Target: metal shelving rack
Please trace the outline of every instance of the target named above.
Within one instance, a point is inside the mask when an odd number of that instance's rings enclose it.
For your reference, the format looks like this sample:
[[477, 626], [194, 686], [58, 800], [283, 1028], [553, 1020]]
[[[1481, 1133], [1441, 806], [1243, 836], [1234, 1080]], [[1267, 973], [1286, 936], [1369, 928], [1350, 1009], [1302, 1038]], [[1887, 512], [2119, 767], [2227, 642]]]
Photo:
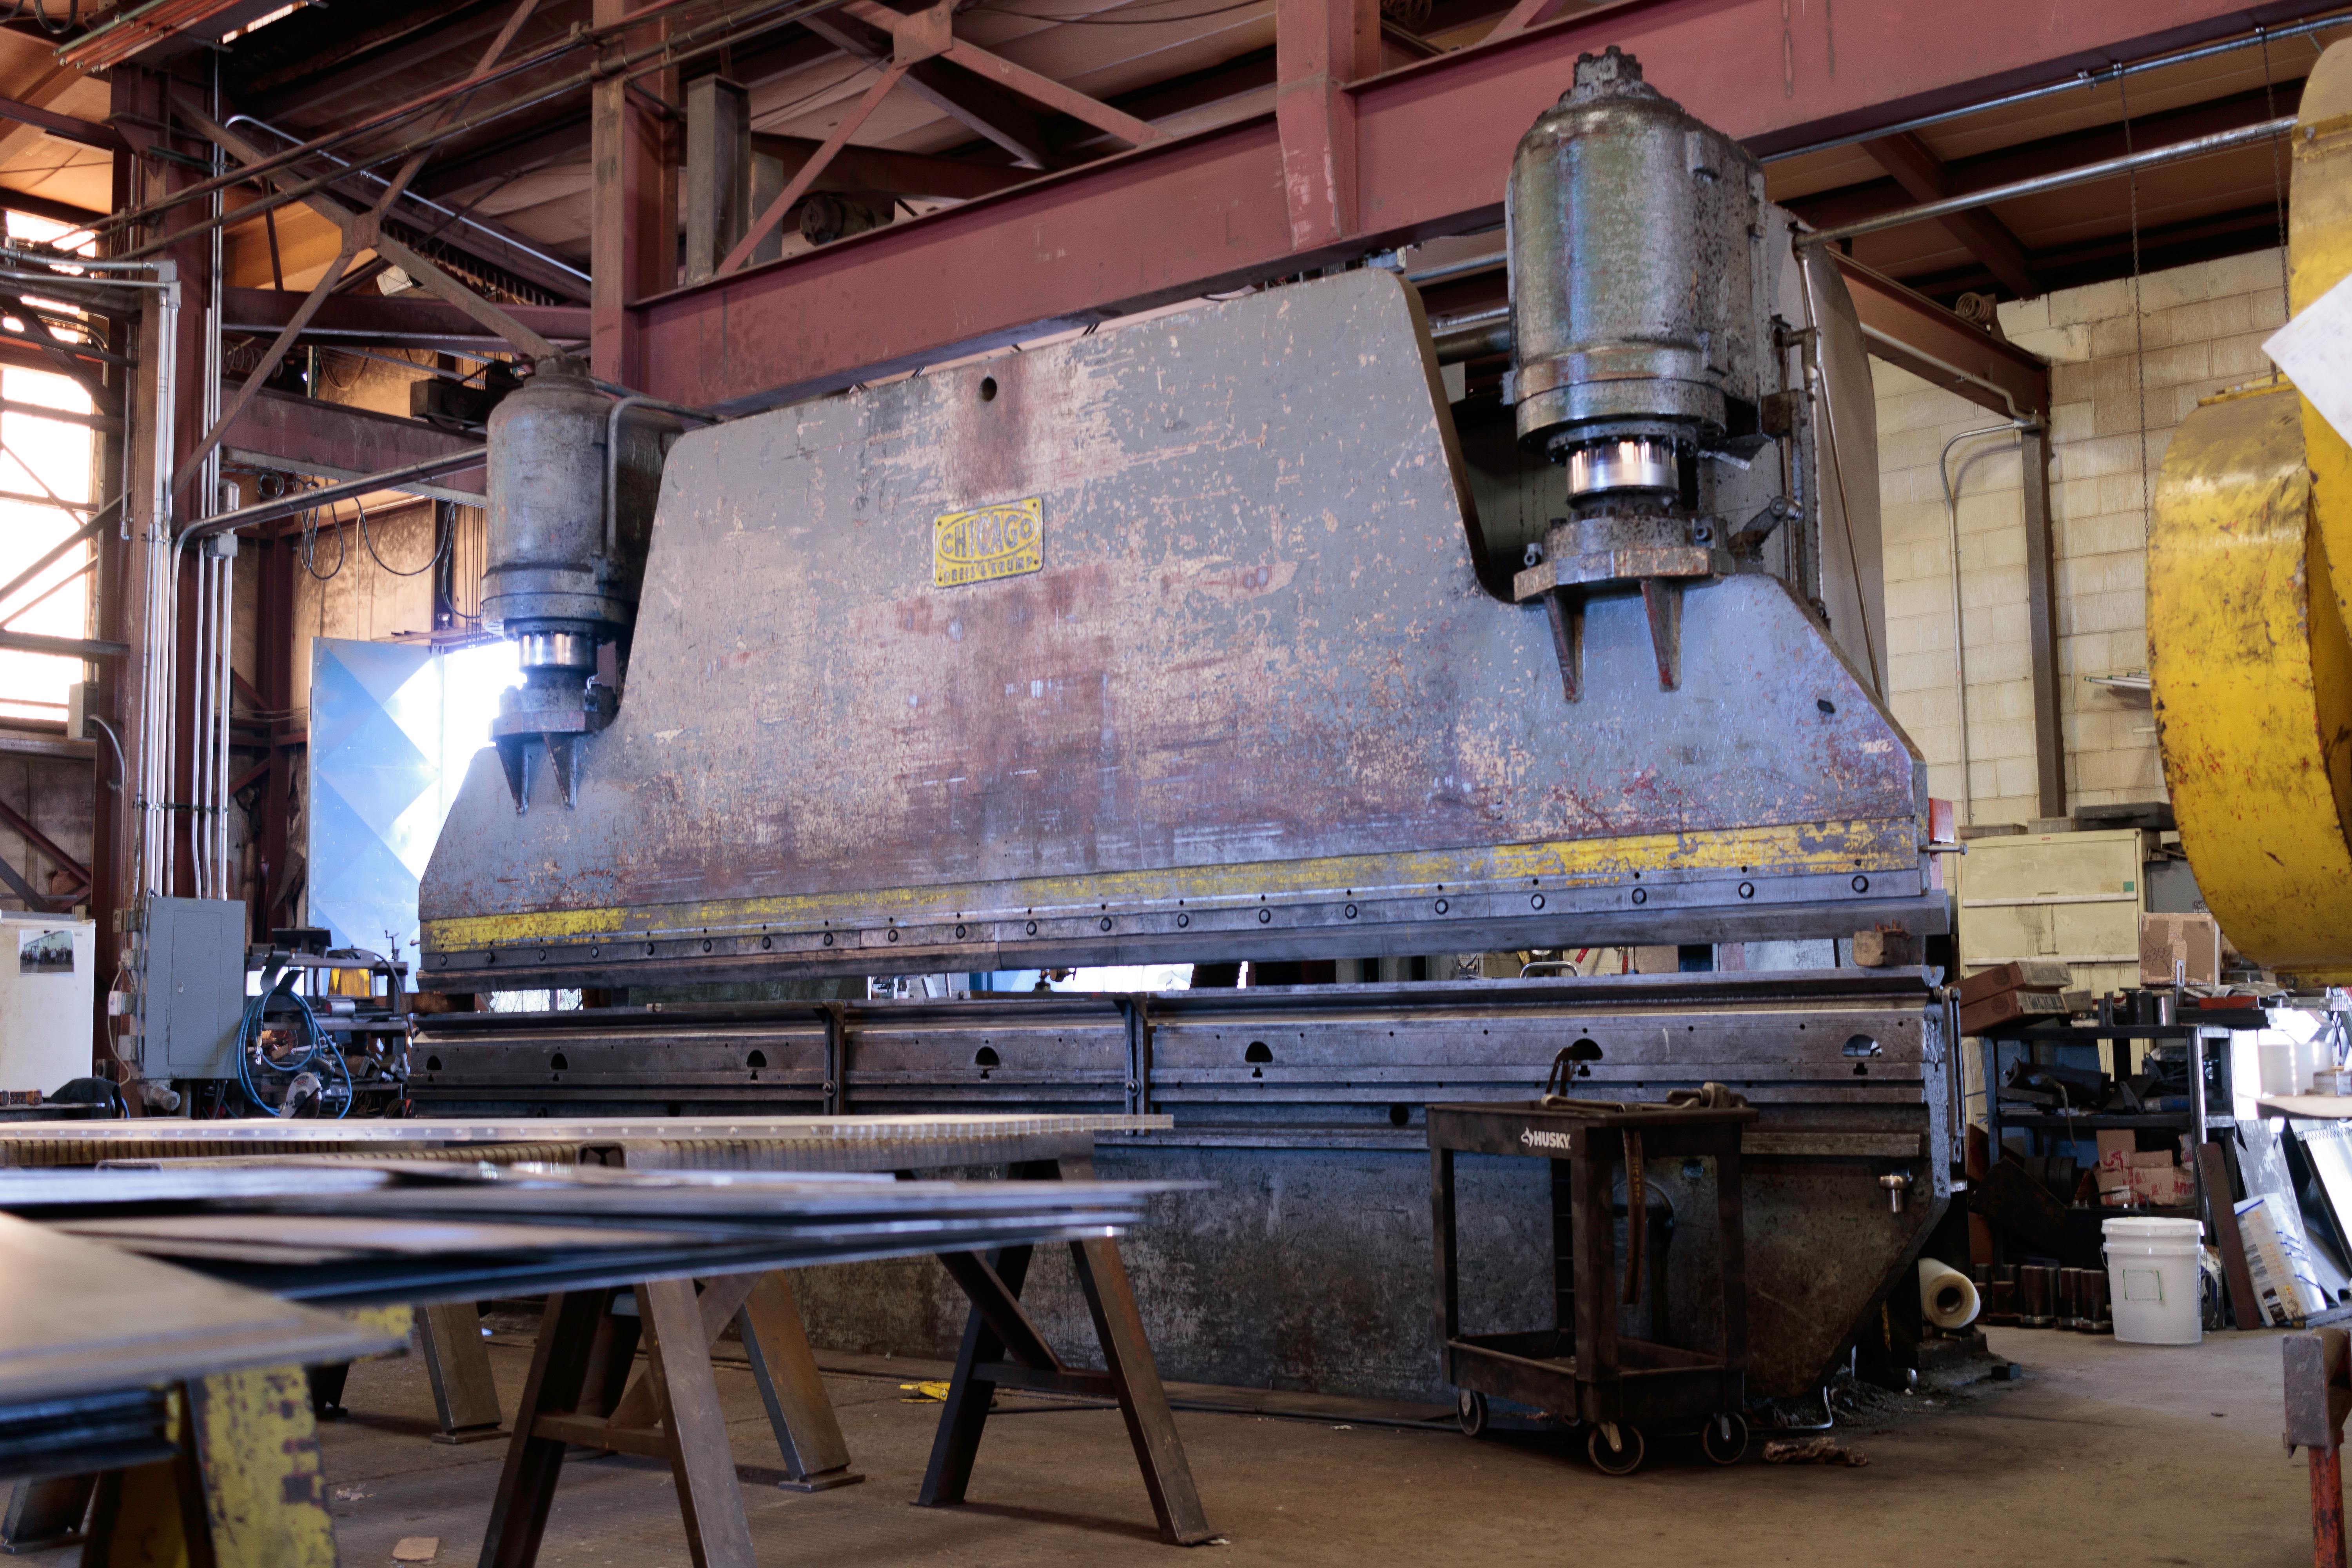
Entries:
[[[2056, 1023], [2021, 1024], [1978, 1037], [1987, 1105], [1987, 1133], [1997, 1158], [2005, 1128], [2066, 1133], [2079, 1139], [2104, 1130], [2163, 1129], [2193, 1132], [2195, 1143], [2201, 1148], [2215, 1126], [2235, 1126], [2229, 1057], [2223, 1054], [2224, 1103], [2232, 1109], [2217, 1115], [2210, 1108], [2205, 1079], [2206, 1040], [2227, 1041], [2232, 1031], [2268, 1027], [2267, 1016], [2258, 1009], [2206, 1010], [2190, 1020], [2168, 1024], [2117, 1022], [2104, 1016], [2095, 1024]], [[2032, 1054], [2039, 1047], [2134, 1041], [2187, 1043], [2189, 1056], [2190, 1105], [2187, 1110], [2133, 1113], [2065, 1112], [2003, 1113], [2000, 1100], [2000, 1047], [2012, 1045], [2026, 1047], [2029, 1061], [2044, 1059]], [[2190, 1165], [2202, 1199], [2202, 1176]]]

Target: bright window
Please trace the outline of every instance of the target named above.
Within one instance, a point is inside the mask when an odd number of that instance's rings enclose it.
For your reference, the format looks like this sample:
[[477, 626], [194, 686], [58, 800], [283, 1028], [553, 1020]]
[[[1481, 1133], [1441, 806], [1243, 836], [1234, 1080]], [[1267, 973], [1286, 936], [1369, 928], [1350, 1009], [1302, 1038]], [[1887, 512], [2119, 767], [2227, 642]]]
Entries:
[[[93, 433], [87, 428], [0, 410], [0, 584], [12, 581], [80, 526], [83, 516], [17, 496], [88, 502], [91, 494]], [[89, 543], [77, 546], [0, 601], [0, 625], [10, 630], [76, 638], [88, 636]], [[0, 650], [0, 718], [63, 719], [69, 687], [84, 679], [84, 664], [77, 658]], [[33, 405], [87, 414], [94, 409], [86, 389], [65, 375], [11, 366], [0, 367], [0, 397], [12, 405]], [[62, 226], [11, 212], [6, 229], [11, 239], [47, 241], [67, 232]], [[12, 334], [47, 333], [63, 339], [76, 335], [74, 328], [8, 318], [6, 325]], [[32, 295], [26, 302], [54, 318], [79, 319], [79, 311]]]

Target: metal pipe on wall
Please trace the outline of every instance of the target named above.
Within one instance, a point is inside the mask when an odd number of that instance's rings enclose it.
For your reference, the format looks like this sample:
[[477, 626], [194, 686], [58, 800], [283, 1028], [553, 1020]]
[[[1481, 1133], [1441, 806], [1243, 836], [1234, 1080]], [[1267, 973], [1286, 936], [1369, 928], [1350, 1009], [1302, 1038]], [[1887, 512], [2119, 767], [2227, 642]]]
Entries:
[[236, 896], [228, 840], [230, 748], [233, 732], [234, 684], [234, 612], [235, 535], [210, 538], [199, 546], [215, 564], [217, 596], [215, 687], [217, 696], [209, 758], [211, 816], [210, 820], [213, 898], [227, 899]]
[[1830, 244], [2023, 197], [2039, 195], [2222, 152], [2286, 135], [2297, 126], [2296, 116], [2287, 115], [2243, 127], [2189, 140], [1885, 213], [1852, 223], [1806, 233], [1798, 242], [1805, 247]]
[[1757, 155], [1760, 163], [1770, 163], [1919, 130], [1986, 112], [2096, 88], [2103, 83], [2206, 59], [2276, 41], [2352, 26], [2352, 12], [2277, 26], [2259, 26], [2242, 37], [2126, 63], [2119, 62], [2096, 72], [2085, 70], [2070, 79], [1791, 148]]
[[2011, 434], [2030, 428], [2031, 421], [2014, 420], [2006, 423], [1979, 427], [1957, 433], [1946, 442], [1939, 455], [1938, 471], [1947, 510], [1950, 555], [1949, 580], [1954, 641], [1957, 741], [1960, 784], [1958, 823], [1972, 826], [1972, 792], [1961, 579], [1962, 568], [1957, 517], [1957, 491], [1948, 466], [1951, 449], [1962, 441], [1996, 434]]
[[175, 423], [177, 317], [182, 304], [175, 263], [156, 263], [158, 280], [172, 285], [158, 296], [154, 374], [156, 400], [152, 426], [146, 554], [142, 687], [141, 698], [142, 768], [137, 805], [141, 818], [138, 889], [151, 894], [169, 891], [172, 869], [167, 847], [171, 710], [175, 688], [169, 615], [173, 596], [168, 592], [173, 558], [168, 476], [172, 470]]

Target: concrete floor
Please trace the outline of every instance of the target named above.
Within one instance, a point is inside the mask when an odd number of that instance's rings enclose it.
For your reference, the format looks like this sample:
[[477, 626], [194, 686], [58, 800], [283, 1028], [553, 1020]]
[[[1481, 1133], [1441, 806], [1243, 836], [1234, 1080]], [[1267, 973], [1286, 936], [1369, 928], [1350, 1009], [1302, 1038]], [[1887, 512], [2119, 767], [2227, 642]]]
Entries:
[[[1992, 1346], [2027, 1369], [2018, 1384], [1982, 1384], [1948, 1400], [1895, 1398], [1839, 1431], [1870, 1459], [1865, 1468], [1764, 1466], [1717, 1468], [1685, 1444], [1654, 1443], [1643, 1471], [1622, 1480], [1596, 1474], [1570, 1443], [1539, 1436], [1471, 1441], [1453, 1432], [1182, 1412], [1178, 1418], [1207, 1510], [1228, 1543], [1201, 1550], [1210, 1561], [1293, 1564], [1561, 1560], [1566, 1552], [1612, 1561], [1839, 1564], [2302, 1564], [2309, 1563], [2306, 1469], [2280, 1448], [2280, 1352], [2274, 1333], [2214, 1335], [2199, 1348], [2153, 1349], [2062, 1332], [1993, 1330]], [[910, 1508], [939, 1407], [904, 1403], [895, 1379], [827, 1375], [864, 1484], [811, 1496], [746, 1485], [753, 1534], [763, 1563], [1170, 1564], [1178, 1550], [1160, 1546], [1118, 1416], [1109, 1410], [1031, 1407], [992, 1419], [967, 1508], [935, 1511]], [[437, 1535], [440, 1564], [473, 1563], [505, 1444], [434, 1445], [423, 1368], [413, 1358], [355, 1366], [345, 1397], [352, 1415], [322, 1429], [344, 1564], [388, 1564], [397, 1538]], [[605, 1458], [568, 1463], [541, 1560], [551, 1568], [651, 1567], [688, 1562], [667, 1469], [649, 1460]], [[722, 1364], [719, 1378], [742, 1463], [774, 1465], [776, 1457], [749, 1372]], [[528, 1352], [500, 1342], [491, 1352], [509, 1410], [523, 1381]]]

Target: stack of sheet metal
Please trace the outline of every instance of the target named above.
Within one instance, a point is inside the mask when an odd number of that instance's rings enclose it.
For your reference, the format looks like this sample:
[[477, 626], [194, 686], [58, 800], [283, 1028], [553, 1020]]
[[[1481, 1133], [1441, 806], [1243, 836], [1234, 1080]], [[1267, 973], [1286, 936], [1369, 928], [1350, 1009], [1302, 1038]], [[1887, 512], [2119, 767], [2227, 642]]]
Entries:
[[418, 1159], [583, 1161], [640, 1168], [756, 1170], [929, 1170], [1045, 1157], [1049, 1145], [1170, 1130], [1173, 1119], [1165, 1115], [1020, 1113], [629, 1118], [384, 1120], [335, 1121], [261, 1118], [202, 1121], [156, 1119], [0, 1127], [0, 1166], [42, 1168], [295, 1155], [372, 1159], [394, 1154]]
[[261, 1366], [341, 1361], [394, 1348], [394, 1337], [337, 1316], [61, 1233], [51, 1227], [0, 1214], [0, 1477], [84, 1473], [154, 1460], [171, 1452], [162, 1385], [207, 1374]]
[[984, 1116], [750, 1118], [719, 1121], [473, 1122], [135, 1121], [0, 1129], [0, 1476], [106, 1469], [168, 1453], [163, 1384], [254, 1366], [326, 1363], [390, 1348], [388, 1336], [308, 1306], [457, 1300], [877, 1258], [1114, 1236], [1138, 1219], [1156, 1185], [1062, 1181], [929, 1182], [893, 1179], [892, 1172], [1048, 1159], [1088, 1148], [1096, 1132], [1152, 1131], [1164, 1117]]
[[352, 1304], [461, 1300], [831, 1262], [1112, 1236], [1140, 1218], [1147, 1196], [1169, 1185], [1080, 1182], [926, 1183], [843, 1173], [641, 1172], [562, 1164], [404, 1160], [338, 1161], [299, 1158], [157, 1170], [0, 1171], [0, 1208], [62, 1231], [295, 1300]]

